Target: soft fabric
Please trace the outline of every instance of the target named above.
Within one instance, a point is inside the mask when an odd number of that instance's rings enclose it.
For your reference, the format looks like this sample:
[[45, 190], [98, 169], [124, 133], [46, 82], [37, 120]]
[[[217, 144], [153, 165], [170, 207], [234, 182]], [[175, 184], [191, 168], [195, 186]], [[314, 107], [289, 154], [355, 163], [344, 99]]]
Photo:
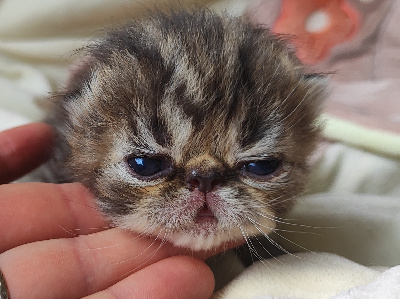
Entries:
[[398, 30], [400, 15], [400, 2], [395, 0], [259, 0], [252, 1], [248, 8], [248, 12], [256, 22], [269, 26], [276, 32], [287, 36], [297, 48], [298, 56], [314, 70], [331, 74], [331, 94], [326, 104], [326, 137], [383, 154], [400, 157], [400, 37]]
[[325, 253], [300, 253], [296, 255], [285, 255], [264, 263], [258, 262], [248, 268], [236, 279], [222, 290], [214, 294], [213, 299], [231, 298], [252, 299], [278, 299], [301, 298], [313, 299], [330, 298], [336, 299], [385, 298], [400, 298], [400, 265], [389, 269], [380, 268], [376, 269], [365, 267], [336, 255]]
[[[307, 3], [311, 5], [330, 2], [338, 10], [343, 5], [356, 13], [349, 19], [356, 23], [356, 30], [343, 37], [341, 42], [330, 46], [313, 66], [319, 70], [332, 71], [332, 93], [326, 109], [327, 120], [325, 135], [336, 142], [323, 145], [306, 195], [286, 218], [286, 226], [272, 236], [295, 255], [287, 255], [257, 264], [247, 269], [218, 293], [215, 298], [328, 298], [332, 296], [339, 298], [398, 298], [400, 251], [400, 190], [399, 99], [399, 35], [397, 31], [399, 16], [399, 2], [395, 0], [310, 1], [250, 0], [232, 0], [216, 2], [213, 7], [220, 10], [227, 8], [236, 14], [248, 12], [258, 21], [268, 24], [273, 28], [282, 11], [282, 3]], [[97, 0], [43, 0], [39, 1], [19, 0], [1, 0], [0, 5], [0, 130], [42, 118], [42, 113], [34, 101], [61, 87], [67, 77], [69, 64], [74, 63], [73, 51], [100, 34], [102, 29], [113, 24], [121, 24], [130, 18], [141, 14], [155, 2], [161, 7], [165, 1]], [[239, 274], [232, 271], [234, 262], [240, 264], [237, 258], [229, 256], [226, 265], [220, 265], [218, 275], [226, 277]], [[317, 15], [307, 27], [315, 30], [324, 19]], [[285, 9], [283, 19], [294, 18]], [[189, 1], [178, 1], [183, 5]]]
[[[381, 271], [365, 267], [333, 254], [323, 253], [300, 253], [295, 255], [286, 255], [263, 262], [258, 262], [248, 268], [236, 279], [221, 291], [215, 294], [213, 298], [291, 298], [307, 298], [311, 299], [328, 298], [358, 298], [352, 296], [362, 294], [361, 286], [377, 295], [375, 298], [391, 298], [386, 296], [378, 297], [378, 295], [391, 294], [395, 296], [400, 289], [400, 266], [392, 269], [382, 274]], [[387, 283], [383, 278], [388, 278]], [[342, 291], [352, 289], [349, 291]]]

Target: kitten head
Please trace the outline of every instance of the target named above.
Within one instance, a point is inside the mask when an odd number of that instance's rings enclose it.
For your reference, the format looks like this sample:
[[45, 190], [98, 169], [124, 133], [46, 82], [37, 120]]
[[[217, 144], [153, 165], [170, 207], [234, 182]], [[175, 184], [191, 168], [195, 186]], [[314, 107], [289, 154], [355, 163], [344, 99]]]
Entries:
[[180, 12], [167, 15], [159, 14], [147, 20], [136, 22], [110, 33], [103, 39], [90, 47], [81, 67], [58, 103], [56, 121], [61, 140], [65, 140], [67, 171], [73, 180], [81, 181], [93, 191], [102, 210], [115, 225], [155, 236], [195, 250], [212, 248], [226, 242], [245, 238], [262, 232], [269, 233], [275, 226], [275, 220], [290, 207], [295, 196], [302, 190], [307, 172], [307, 158], [314, 148], [320, 130], [316, 122], [324, 86], [320, 79], [305, 74], [302, 66], [285, 43], [265, 29], [253, 25], [244, 19], [219, 16], [204, 10], [194, 13]]

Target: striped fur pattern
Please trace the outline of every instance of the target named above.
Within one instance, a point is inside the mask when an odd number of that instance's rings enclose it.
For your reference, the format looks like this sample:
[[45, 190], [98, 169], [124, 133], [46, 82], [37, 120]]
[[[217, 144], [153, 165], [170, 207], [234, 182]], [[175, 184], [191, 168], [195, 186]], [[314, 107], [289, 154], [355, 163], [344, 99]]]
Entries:
[[[156, 13], [151, 17], [132, 23], [110, 32], [102, 39], [90, 45], [85, 51], [85, 57], [65, 89], [54, 98], [54, 104], [48, 120], [56, 129], [58, 136], [53, 157], [47, 164], [48, 180], [60, 182], [79, 181], [93, 191], [100, 207], [114, 225], [160, 238], [194, 250], [210, 249], [229, 241], [243, 240], [260, 233], [267, 234], [275, 228], [277, 220], [290, 208], [295, 197], [302, 191], [307, 174], [307, 158], [314, 149], [320, 130], [316, 120], [320, 111], [321, 99], [324, 95], [324, 80], [317, 76], [305, 74], [304, 68], [285, 43], [266, 29], [253, 25], [244, 17], [230, 17], [203, 10], [193, 12]], [[127, 158], [132, 156], [151, 157], [163, 157], [169, 162], [169, 171], [150, 178], [136, 176], [127, 164]], [[270, 175], [259, 177], [243, 171], [240, 166], [249, 161], [258, 161], [273, 157], [280, 160], [280, 168]], [[188, 187], [187, 180], [191, 173], [218, 173], [218, 184], [212, 190], [204, 192]], [[199, 211], [205, 207], [213, 214], [205, 220], [198, 219]]]

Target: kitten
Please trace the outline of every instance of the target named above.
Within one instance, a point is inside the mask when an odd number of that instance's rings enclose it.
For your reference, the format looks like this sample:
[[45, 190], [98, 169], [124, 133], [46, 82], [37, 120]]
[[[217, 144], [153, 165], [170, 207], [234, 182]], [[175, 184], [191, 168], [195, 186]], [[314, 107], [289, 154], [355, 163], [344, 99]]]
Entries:
[[83, 59], [64, 91], [56, 96], [47, 121], [54, 126], [58, 136], [52, 159], [46, 164], [48, 180], [59, 182], [80, 181], [94, 193], [101, 210], [115, 226], [154, 236], [194, 250], [207, 250], [230, 241], [246, 240], [253, 235], [272, 232], [278, 220], [291, 206], [295, 197], [302, 191], [307, 173], [307, 158], [314, 149], [320, 130], [316, 120], [320, 112], [320, 105], [324, 92], [324, 81], [318, 76], [304, 74], [304, 68], [286, 44], [268, 30], [252, 24], [244, 17], [221, 16], [204, 9], [193, 12], [156, 13], [151, 17], [110, 32], [102, 39], [87, 48]]

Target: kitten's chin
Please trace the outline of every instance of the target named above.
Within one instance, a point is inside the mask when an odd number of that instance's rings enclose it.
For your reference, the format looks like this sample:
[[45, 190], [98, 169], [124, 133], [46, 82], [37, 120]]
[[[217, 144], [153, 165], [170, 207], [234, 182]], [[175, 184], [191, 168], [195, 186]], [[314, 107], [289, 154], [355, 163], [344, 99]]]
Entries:
[[234, 246], [238, 246], [244, 242], [243, 237], [238, 235], [239, 236], [234, 236], [229, 233], [225, 232], [221, 233], [211, 233], [207, 230], [207, 226], [215, 226], [214, 221], [208, 219], [202, 221], [201, 225], [197, 228], [192, 231], [194, 232], [186, 233], [182, 232], [174, 233], [167, 237], [168, 241], [179, 247], [181, 247], [196, 251], [203, 251], [216, 249], [226, 244], [227, 248], [235, 247], [227, 244], [237, 244]]
[[158, 227], [150, 227], [142, 222], [141, 226], [138, 221], [134, 226], [126, 225], [127, 223], [116, 225], [122, 228], [143, 234], [152, 235], [163, 242], [166, 241], [173, 244], [178, 247], [189, 249], [195, 251], [203, 251], [214, 250], [222, 247], [231, 248], [236, 246], [228, 244], [235, 244], [238, 246], [245, 242], [240, 229], [231, 229], [227, 230], [220, 227], [217, 219], [213, 216], [204, 216], [200, 217], [197, 217], [191, 228], [186, 228], [170, 230]]

